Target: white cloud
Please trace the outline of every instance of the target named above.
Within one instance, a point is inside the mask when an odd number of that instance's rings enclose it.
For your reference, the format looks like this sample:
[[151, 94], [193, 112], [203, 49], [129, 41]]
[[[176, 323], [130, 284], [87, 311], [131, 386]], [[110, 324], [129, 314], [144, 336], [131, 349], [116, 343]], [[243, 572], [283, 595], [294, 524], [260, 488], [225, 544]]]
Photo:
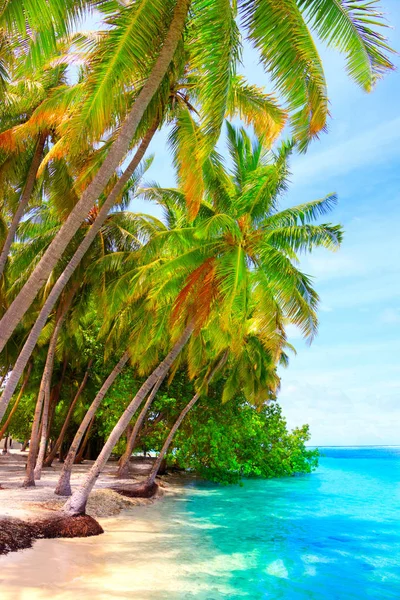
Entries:
[[305, 423], [309, 423], [312, 436], [311, 443], [317, 445], [342, 445], [395, 444], [400, 442], [399, 434], [397, 425], [400, 419], [400, 404], [397, 394], [392, 397], [390, 402], [372, 394], [358, 401], [337, 387], [311, 384], [306, 381], [297, 381], [283, 382], [281, 394], [279, 399], [290, 427], [300, 426]]

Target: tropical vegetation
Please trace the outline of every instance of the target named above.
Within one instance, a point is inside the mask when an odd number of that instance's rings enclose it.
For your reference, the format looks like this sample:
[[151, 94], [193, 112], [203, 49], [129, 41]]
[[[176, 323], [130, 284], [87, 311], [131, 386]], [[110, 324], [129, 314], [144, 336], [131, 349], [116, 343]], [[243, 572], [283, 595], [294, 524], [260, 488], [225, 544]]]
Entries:
[[[289, 432], [277, 401], [281, 373], [294, 349], [287, 340], [287, 327], [294, 324], [310, 343], [318, 331], [318, 296], [312, 279], [301, 271], [300, 255], [317, 249], [338, 250], [343, 234], [340, 226], [324, 221], [337, 202], [334, 194], [284, 209], [281, 200], [288, 186], [290, 154], [306, 151], [311, 141], [327, 129], [329, 98], [317, 40], [344, 54], [349, 76], [367, 93], [392, 66], [378, 2], [361, 0], [251, 0], [236, 3], [229, 0], [3, 0], [0, 4], [0, 315], [1, 437], [13, 436], [30, 444], [24, 486], [31, 487], [58, 456], [64, 463], [55, 493], [69, 497], [63, 510], [71, 516], [84, 513], [89, 493], [112, 453], [119, 457], [118, 477], [128, 477], [131, 454], [139, 447], [158, 453], [141, 493], [151, 493], [165, 458], [169, 464], [194, 470], [216, 482], [236, 482], [247, 476], [270, 477], [309, 472], [316, 466], [317, 454], [307, 449], [308, 426]], [[178, 184], [171, 189], [147, 180], [153, 157], [145, 155], [161, 128], [169, 128], [169, 142]], [[243, 46], [252, 45], [268, 76], [269, 92], [243, 77]], [[71, 494], [72, 465], [88, 456], [95, 459], [82, 485]], [[164, 218], [134, 212], [137, 197], [159, 205]], [[81, 22], [91, 13], [99, 22], [96, 32], [85, 32]]]

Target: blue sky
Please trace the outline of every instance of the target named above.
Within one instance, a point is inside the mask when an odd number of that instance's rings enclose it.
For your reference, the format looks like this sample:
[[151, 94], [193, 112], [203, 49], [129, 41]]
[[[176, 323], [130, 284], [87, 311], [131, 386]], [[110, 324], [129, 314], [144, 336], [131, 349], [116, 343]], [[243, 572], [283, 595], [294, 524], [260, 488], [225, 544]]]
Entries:
[[[322, 252], [305, 257], [302, 263], [303, 270], [315, 277], [315, 286], [321, 298], [319, 335], [310, 348], [305, 345], [295, 330], [289, 332], [298, 352], [282, 375], [281, 402], [290, 427], [309, 422], [312, 434], [311, 442], [317, 445], [374, 444], [400, 444], [400, 185], [400, 74], [396, 72], [386, 77], [371, 95], [364, 94], [346, 76], [342, 56], [322, 49], [322, 53], [328, 82], [332, 116], [328, 133], [312, 144], [307, 154], [292, 157], [292, 184], [283, 204], [295, 204], [337, 192], [340, 204], [329, 220], [342, 223], [345, 230], [345, 239], [341, 250], [334, 254]], [[155, 153], [155, 159], [148, 176], [162, 185], [174, 185], [174, 175], [166, 145], [166, 132], [160, 132], [149, 150]], [[400, 50], [400, 0], [382, 0], [382, 6], [393, 29], [387, 31], [393, 47]], [[244, 73], [251, 82], [269, 87], [268, 81], [252, 50], [246, 48]], [[132, 210], [157, 213], [157, 209], [148, 203], [135, 201]]]

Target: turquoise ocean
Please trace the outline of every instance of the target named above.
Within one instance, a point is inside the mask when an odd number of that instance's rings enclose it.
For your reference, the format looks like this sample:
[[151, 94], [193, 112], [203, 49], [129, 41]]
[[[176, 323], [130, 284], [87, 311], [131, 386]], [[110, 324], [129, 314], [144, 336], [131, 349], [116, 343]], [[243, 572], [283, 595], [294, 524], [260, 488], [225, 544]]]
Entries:
[[[267, 481], [246, 481], [243, 486], [224, 487], [200, 482], [193, 483], [182, 498], [168, 498], [154, 507], [156, 522], [163, 523], [164, 534], [158, 541], [158, 551], [161, 555], [174, 549], [174, 561], [179, 567], [176, 577], [185, 579], [193, 591], [179, 597], [198, 599], [243, 598], [281, 600], [379, 600], [400, 599], [400, 447], [342, 448], [320, 448], [322, 456], [318, 470], [310, 475]], [[188, 567], [194, 563], [201, 565], [197, 573]]]
[[257, 480], [245, 481], [243, 486], [221, 486], [195, 481], [149, 506], [138, 506], [102, 522], [106, 533], [95, 538], [40, 540], [30, 549], [0, 557], [0, 600], [221, 600], [400, 600], [400, 448], [321, 448], [322, 457], [317, 471], [309, 475], [266, 481]]

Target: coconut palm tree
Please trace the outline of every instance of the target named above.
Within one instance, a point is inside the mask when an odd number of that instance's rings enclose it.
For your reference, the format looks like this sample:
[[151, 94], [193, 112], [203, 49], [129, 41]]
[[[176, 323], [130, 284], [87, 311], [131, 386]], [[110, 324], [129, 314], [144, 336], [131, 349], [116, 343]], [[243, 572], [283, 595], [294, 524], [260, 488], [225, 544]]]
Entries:
[[[126, 116], [103, 163], [18, 296], [10, 306], [1, 321], [0, 351], [25, 313], [97, 198], [102, 192], [128, 151], [142, 119], [164, 79], [175, 55], [182, 69], [185, 62], [185, 53], [181, 43], [186, 24], [185, 43], [189, 53], [189, 68], [204, 74], [196, 93], [204, 109], [202, 124], [204, 133], [202, 154], [206, 155], [215, 144], [224, 118], [230, 78], [240, 55], [239, 35], [236, 23], [236, 4], [225, 0], [162, 0], [143, 0], [123, 7], [111, 16], [110, 36], [101, 41], [94, 54], [94, 67], [90, 73], [92, 88], [79, 107], [78, 117], [71, 119], [71, 142], [83, 123], [97, 132], [104, 131], [110, 116], [107, 107], [110, 97], [120, 99], [119, 90], [129, 84], [139, 90], [133, 101], [124, 107]], [[253, 0], [239, 3], [239, 14], [245, 34], [257, 50], [261, 60], [279, 90], [288, 99], [295, 134], [302, 146], [325, 127], [328, 111], [328, 98], [322, 64], [310, 31], [314, 30], [321, 40], [345, 54], [350, 75], [365, 91], [370, 91], [377, 79], [394, 67], [386, 55], [390, 50], [384, 37], [374, 29], [382, 24], [380, 15], [373, 4], [358, 0], [349, 4], [344, 0], [325, 0], [317, 6], [310, 0], [287, 0], [277, 3], [272, 0]]]
[[[342, 239], [340, 226], [310, 224], [317, 216], [330, 210], [336, 201], [332, 197], [277, 212], [278, 195], [286, 185], [288, 148], [284, 145], [277, 157], [266, 152], [258, 139], [252, 143], [246, 132], [228, 126], [228, 137], [233, 166], [232, 174], [227, 173], [216, 156], [205, 166], [207, 187], [204, 200], [197, 217], [188, 227], [167, 228], [154, 237], [141, 251], [144, 266], [137, 268], [132, 278], [124, 276], [122, 285], [118, 285], [118, 298], [114, 307], [119, 319], [126, 319], [122, 305], [138, 302], [140, 297], [146, 298], [146, 308], [153, 307], [165, 322], [168, 314], [172, 337], [169, 354], [150, 374], [116, 424], [100, 454], [81, 487], [74, 492], [64, 509], [70, 515], [84, 512], [88, 496], [114, 447], [140, 405], [159, 380], [164, 377], [190, 339], [198, 340], [202, 329], [213, 326], [222, 339], [226, 332], [231, 334], [232, 346], [241, 342], [251, 306], [258, 300], [257, 318], [259, 326], [265, 333], [277, 331], [277, 313], [300, 327], [305, 337], [312, 339], [317, 329], [316, 309], [318, 298], [309, 280], [293, 263], [300, 251], [308, 251], [319, 246], [335, 250]], [[174, 204], [182, 214], [186, 203], [184, 194], [176, 190], [164, 190], [154, 187], [145, 191], [147, 197], [163, 196], [163, 205]], [[143, 325], [142, 312], [136, 320]]]
[[[88, 369], [70, 406], [59, 435], [48, 457], [44, 459], [48, 433], [47, 420], [49, 411], [51, 375], [53, 368], [55, 349], [68, 306], [79, 289], [79, 308], [82, 313], [88, 305], [82, 301], [85, 287], [95, 286], [98, 300], [102, 289], [105, 285], [104, 280], [105, 274], [97, 270], [94, 274], [94, 280], [89, 279], [91, 272], [89, 267], [95, 260], [118, 251], [131, 251], [140, 244], [134, 214], [116, 210], [108, 216], [98, 235], [98, 241], [92, 247], [86, 262], [82, 264], [66, 295], [68, 302], [61, 302], [56, 315], [56, 323], [50, 343], [35, 411], [27, 470], [24, 487], [34, 486], [34, 476], [39, 479], [43, 463], [47, 466], [51, 463], [63, 441], [72, 413], [86, 383], [88, 376]], [[18, 276], [23, 276], [24, 268], [29, 272], [36, 255], [44, 252], [48, 243], [48, 228], [52, 229], [57, 221], [53, 214], [48, 215], [48, 206], [43, 205], [34, 222], [21, 224], [20, 247], [15, 256], [12, 268]], [[129, 190], [139, 183], [134, 177], [128, 182], [118, 206], [123, 209], [129, 201]], [[82, 228], [81, 237], [96, 217], [96, 210], [93, 210], [88, 220]], [[136, 175], [139, 179], [152, 161], [147, 161]], [[40, 426], [42, 432], [38, 459], [36, 459]], [[34, 233], [37, 239], [31, 238]], [[62, 307], [62, 313], [58, 313]]]
[[[42, 329], [60, 294], [79, 265], [106, 219], [109, 212], [139, 164], [160, 122], [161, 116], [153, 117], [153, 124], [147, 131], [130, 163], [118, 180], [92, 220], [90, 228], [51, 291], [37, 319], [8, 380], [0, 402], [0, 415], [5, 410]], [[271, 143], [282, 128], [285, 122], [285, 113], [278, 107], [273, 99], [254, 86], [250, 86], [242, 79], [233, 79], [228, 100], [227, 114], [240, 116], [247, 122], [252, 124], [256, 130], [269, 125], [265, 140]], [[175, 129], [179, 134], [179, 139], [174, 142], [175, 149], [180, 149], [180, 155], [184, 157], [188, 154], [184, 146], [191, 145], [195, 156], [199, 155], [198, 143], [193, 144], [193, 135], [196, 125], [191, 115], [195, 110], [191, 104], [185, 89], [189, 84], [187, 78], [183, 77], [182, 81], [175, 82], [169, 89], [169, 97], [163, 116], [168, 121], [175, 120], [176, 125]], [[182, 164], [179, 172], [182, 185], [191, 197], [191, 211], [197, 204], [197, 199], [194, 198], [191, 171], [191, 167], [179, 159]]]

